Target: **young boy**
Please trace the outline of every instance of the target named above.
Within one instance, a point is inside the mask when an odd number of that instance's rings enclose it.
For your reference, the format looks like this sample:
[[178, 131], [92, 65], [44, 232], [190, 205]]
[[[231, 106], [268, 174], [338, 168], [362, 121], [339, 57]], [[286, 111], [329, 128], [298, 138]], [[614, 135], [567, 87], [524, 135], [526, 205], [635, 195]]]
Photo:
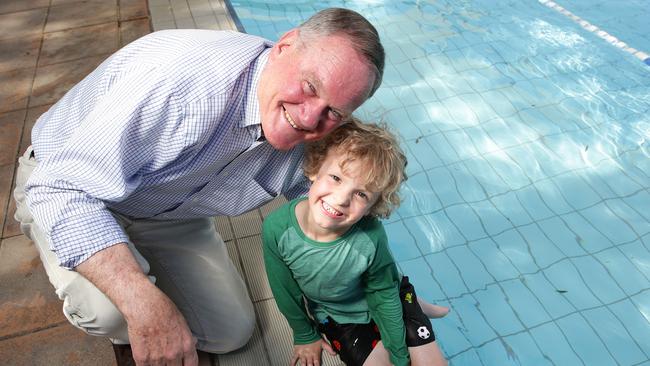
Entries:
[[[378, 217], [387, 217], [399, 203], [398, 189], [405, 177], [406, 160], [394, 136], [382, 128], [353, 120], [337, 129], [323, 140], [307, 145], [303, 172], [312, 182], [308, 197], [291, 201], [268, 216], [263, 225], [264, 256], [269, 282], [279, 308], [288, 321], [294, 333], [294, 352], [290, 365], [320, 365], [322, 348], [333, 354], [333, 347], [346, 365], [438, 365], [446, 365], [446, 361], [436, 343], [431, 324], [421, 307], [432, 317], [444, 316], [449, 309], [418, 301], [408, 277], [401, 277], [389, 251], [386, 235]], [[320, 338], [322, 332], [329, 343]]]

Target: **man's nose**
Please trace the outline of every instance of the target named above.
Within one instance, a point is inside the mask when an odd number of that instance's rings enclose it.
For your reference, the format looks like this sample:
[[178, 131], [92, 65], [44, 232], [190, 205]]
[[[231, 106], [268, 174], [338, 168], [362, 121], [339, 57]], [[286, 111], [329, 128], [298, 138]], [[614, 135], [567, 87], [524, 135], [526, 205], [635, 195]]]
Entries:
[[318, 126], [320, 122], [324, 119], [327, 112], [327, 105], [322, 100], [318, 99], [312, 99], [302, 104], [301, 115], [301, 120], [302, 128], [309, 130], [315, 130]]

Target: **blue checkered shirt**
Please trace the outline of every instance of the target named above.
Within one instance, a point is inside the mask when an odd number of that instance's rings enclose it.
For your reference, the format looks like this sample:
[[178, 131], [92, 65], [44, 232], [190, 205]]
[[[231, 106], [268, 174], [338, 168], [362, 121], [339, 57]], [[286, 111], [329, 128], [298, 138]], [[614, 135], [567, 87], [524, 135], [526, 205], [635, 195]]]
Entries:
[[63, 267], [73, 268], [98, 251], [128, 239], [110, 211], [134, 218], [170, 220], [222, 215], [237, 215], [260, 206], [281, 193], [291, 198], [306, 193], [308, 184], [301, 171], [302, 145], [287, 152], [275, 150], [262, 136], [257, 95], [257, 83], [272, 44], [264, 39], [239, 33], [201, 30], [168, 30], [147, 35], [115, 53], [72, 89], [37, 121], [32, 133], [33, 146], [38, 166], [26, 185], [28, 205], [36, 221], [49, 237], [50, 245]]

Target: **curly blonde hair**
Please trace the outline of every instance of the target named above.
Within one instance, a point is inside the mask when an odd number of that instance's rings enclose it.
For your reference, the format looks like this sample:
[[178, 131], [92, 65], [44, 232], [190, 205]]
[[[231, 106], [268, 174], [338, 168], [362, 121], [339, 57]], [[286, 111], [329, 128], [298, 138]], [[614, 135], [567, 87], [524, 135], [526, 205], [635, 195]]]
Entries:
[[401, 183], [407, 179], [405, 170], [407, 162], [406, 156], [400, 147], [396, 136], [383, 125], [362, 122], [353, 116], [349, 121], [336, 129], [326, 137], [318, 141], [307, 143], [303, 165], [304, 174], [308, 177], [316, 176], [328, 153], [333, 150], [346, 156], [340, 165], [343, 170], [348, 162], [359, 161], [365, 169], [359, 173], [365, 181], [368, 189], [374, 192], [379, 192], [380, 196], [369, 212], [370, 215], [383, 218], [387, 218], [400, 204], [400, 197], [398, 193]]

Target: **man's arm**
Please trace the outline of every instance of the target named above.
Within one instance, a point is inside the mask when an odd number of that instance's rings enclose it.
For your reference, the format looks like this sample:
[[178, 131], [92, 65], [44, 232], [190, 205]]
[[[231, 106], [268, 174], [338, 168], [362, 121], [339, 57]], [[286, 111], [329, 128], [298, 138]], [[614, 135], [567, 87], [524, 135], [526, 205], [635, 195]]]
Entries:
[[[107, 207], [107, 203], [123, 202], [141, 187], [143, 178], [175, 163], [210, 134], [226, 108], [230, 85], [241, 77], [241, 70], [233, 65], [247, 64], [256, 55], [252, 50], [262, 48], [262, 41], [248, 36], [245, 47], [229, 33], [170, 32], [149, 35], [118, 51], [72, 89], [40, 119], [33, 131], [32, 140], [39, 165], [25, 187], [29, 208], [38, 224], [46, 234], [61, 266], [78, 271], [109, 297], [125, 317], [136, 360], [170, 359], [186, 353], [191, 339], [188, 327], [173, 303], [150, 282], [142, 272], [125, 244], [128, 238]], [[210, 110], [189, 122], [185, 109], [189, 101], [194, 102], [210, 96]], [[149, 216], [169, 209], [164, 205], [156, 212], [149, 211], [137, 217]], [[227, 44], [233, 52], [225, 52], [220, 47]], [[173, 198], [167, 205], [176, 205], [178, 198]], [[191, 59], [192, 67], [177, 67], [186, 64]]]
[[142, 271], [126, 244], [122, 243], [101, 250], [76, 267], [77, 271], [89, 280], [112, 301], [125, 317], [134, 358], [137, 364], [198, 365], [198, 358], [195, 348], [196, 343], [183, 316], [169, 298], [154, 285]]
[[[52, 247], [62, 266], [75, 270], [88, 279], [113, 302], [125, 317], [134, 357], [141, 365], [168, 359], [171, 364], [181, 365], [184, 356], [187, 364], [195, 364], [197, 358], [191, 333], [184, 319], [170, 299], [154, 286], [142, 271], [125, 243], [127, 236], [106, 206], [106, 202], [121, 201], [139, 186], [141, 170], [155, 160], [156, 152], [166, 145], [164, 129], [168, 124], [159, 119], [143, 122], [141, 115], [142, 109], [152, 109], [163, 115], [173, 116], [173, 106], [146, 104], [153, 94], [162, 92], [160, 88], [150, 87], [128, 93], [129, 85], [143, 85], [143, 83], [119, 83], [84, 119], [84, 127], [71, 136], [69, 141], [57, 150], [40, 157], [39, 164], [26, 185], [28, 203], [36, 221], [48, 234]], [[38, 140], [46, 140], [50, 136], [42, 135]]]

